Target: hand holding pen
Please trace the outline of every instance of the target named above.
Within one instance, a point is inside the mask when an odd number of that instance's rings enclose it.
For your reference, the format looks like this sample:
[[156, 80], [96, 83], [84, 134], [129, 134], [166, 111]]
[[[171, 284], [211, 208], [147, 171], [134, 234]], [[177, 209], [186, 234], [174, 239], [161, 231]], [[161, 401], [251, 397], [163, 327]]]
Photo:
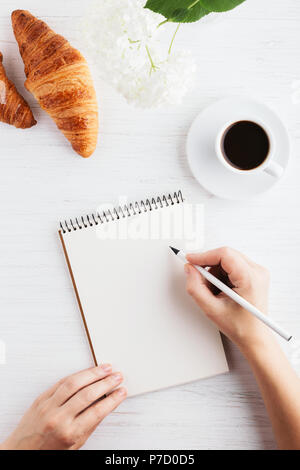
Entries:
[[[270, 335], [270, 331], [265, 326], [265, 324], [288, 341], [293, 337], [266, 315], [267, 311], [269, 280], [269, 273], [265, 268], [253, 262], [244, 255], [233, 249], [225, 247], [203, 253], [186, 255], [183, 251], [170, 247], [175, 254], [184, 262], [192, 263], [184, 265], [187, 276], [187, 290], [194, 298], [206, 315], [214, 321], [222, 332], [238, 345], [248, 346], [254, 337], [256, 343], [260, 338], [265, 341]], [[209, 266], [209, 270], [204, 269]], [[256, 318], [260, 319], [258, 323]]]
[[202, 274], [198, 271], [199, 267], [210, 267], [210, 274], [222, 279], [225, 284], [229, 284], [240, 297], [259, 310], [264, 317], [268, 311], [269, 273], [265, 268], [257, 264], [238, 251], [230, 248], [221, 248], [203, 253], [186, 255], [185, 271], [187, 276], [186, 285], [187, 290], [201, 308], [205, 315], [216, 324], [218, 328], [234, 342], [249, 362], [263, 397], [269, 415], [279, 448], [284, 449], [300, 449], [300, 408], [299, 404], [300, 388], [300, 381], [279, 345], [269, 326], [287, 339], [291, 337], [275, 323], [266, 325], [238, 303], [228, 295], [223, 292], [217, 291], [201, 268]]

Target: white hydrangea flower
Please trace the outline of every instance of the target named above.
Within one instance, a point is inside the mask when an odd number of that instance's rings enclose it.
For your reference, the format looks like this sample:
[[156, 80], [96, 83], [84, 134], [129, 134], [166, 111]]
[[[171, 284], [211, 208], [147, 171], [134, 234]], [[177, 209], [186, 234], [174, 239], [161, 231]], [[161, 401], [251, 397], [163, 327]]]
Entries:
[[142, 107], [150, 107], [180, 103], [183, 97], [192, 85], [196, 68], [193, 60], [187, 50], [169, 54], [168, 50], [163, 50], [159, 41], [160, 31], [159, 24], [166, 19], [158, 14], [144, 8], [145, 0], [97, 0], [86, 16], [83, 23], [83, 34], [90, 52], [96, 64], [100, 77], [111, 84], [130, 102]]

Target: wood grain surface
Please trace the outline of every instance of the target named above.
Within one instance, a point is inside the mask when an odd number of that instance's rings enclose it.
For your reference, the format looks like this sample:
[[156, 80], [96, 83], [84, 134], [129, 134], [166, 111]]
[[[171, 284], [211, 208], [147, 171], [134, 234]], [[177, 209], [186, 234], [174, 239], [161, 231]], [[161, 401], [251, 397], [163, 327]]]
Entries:
[[[8, 75], [31, 105], [38, 124], [30, 130], [20, 130], [0, 124], [0, 261], [0, 339], [6, 344], [6, 363], [0, 366], [0, 441], [14, 428], [25, 410], [39, 393], [63, 376], [93, 364], [57, 233], [57, 224], [60, 219], [93, 211], [101, 203], [117, 202], [120, 195], [133, 199], [181, 189], [188, 200], [205, 204], [206, 246], [232, 245], [268, 267], [272, 274], [270, 313], [282, 325], [300, 336], [300, 268], [299, 264], [300, 246], [300, 154], [300, 104], [294, 105], [292, 99], [292, 82], [300, 78], [299, 44], [300, 3], [293, 0], [249, 0], [214, 23], [185, 25], [179, 31], [175, 46], [188, 47], [198, 60], [197, 86], [179, 107], [143, 111], [130, 106], [109, 86], [94, 76], [100, 111], [100, 132], [98, 148], [92, 158], [85, 160], [77, 156], [53, 123], [24, 88], [23, 66], [10, 24], [10, 12], [16, 8], [25, 8], [44, 20], [84, 53], [78, 33], [84, 2], [77, 0], [38, 2], [31, 0], [2, 0], [0, 4], [0, 48]], [[234, 346], [225, 339], [225, 347], [231, 370], [229, 374], [187, 385], [130, 399], [106, 419], [86, 444], [86, 449], [161, 449], [272, 449], [276, 447], [262, 400], [247, 364]], [[255, 97], [269, 105], [281, 115], [290, 130], [293, 153], [289, 167], [283, 179], [272, 191], [249, 202], [229, 202], [212, 197], [196, 183], [187, 165], [185, 146], [187, 131], [198, 112], [219, 98], [236, 94]], [[170, 25], [168, 34], [172, 33], [175, 25]]]

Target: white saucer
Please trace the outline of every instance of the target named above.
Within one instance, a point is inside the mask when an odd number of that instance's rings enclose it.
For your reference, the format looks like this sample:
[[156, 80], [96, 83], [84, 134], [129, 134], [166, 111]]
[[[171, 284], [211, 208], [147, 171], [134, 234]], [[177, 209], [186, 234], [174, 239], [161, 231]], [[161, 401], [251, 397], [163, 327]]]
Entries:
[[200, 113], [194, 121], [188, 134], [187, 141], [187, 155], [190, 168], [198, 182], [209, 192], [221, 198], [236, 200], [244, 200], [266, 191], [278, 182], [279, 178], [275, 178], [263, 171], [250, 173], [236, 174], [228, 169], [218, 160], [215, 149], [216, 136], [225, 123], [232, 121], [245, 119], [249, 120], [253, 119], [265, 123], [272, 133], [275, 141], [275, 151], [274, 160], [286, 169], [289, 160], [290, 148], [289, 136], [285, 127], [279, 117], [265, 105], [250, 99], [237, 97], [224, 99], [213, 104]]

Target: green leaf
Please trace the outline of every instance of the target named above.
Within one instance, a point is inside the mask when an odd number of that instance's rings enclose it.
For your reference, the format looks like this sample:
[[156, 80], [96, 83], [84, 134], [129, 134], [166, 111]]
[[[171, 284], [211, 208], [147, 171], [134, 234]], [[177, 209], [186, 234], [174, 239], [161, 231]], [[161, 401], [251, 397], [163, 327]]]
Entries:
[[199, 0], [148, 0], [145, 7], [153, 11], [162, 15], [170, 21], [175, 22], [193, 22], [197, 21], [204, 16], [210, 13], [210, 11], [202, 6]]
[[245, 1], [246, 0], [200, 0], [201, 5], [206, 9], [213, 12], [222, 12], [230, 10], [236, 7]]

